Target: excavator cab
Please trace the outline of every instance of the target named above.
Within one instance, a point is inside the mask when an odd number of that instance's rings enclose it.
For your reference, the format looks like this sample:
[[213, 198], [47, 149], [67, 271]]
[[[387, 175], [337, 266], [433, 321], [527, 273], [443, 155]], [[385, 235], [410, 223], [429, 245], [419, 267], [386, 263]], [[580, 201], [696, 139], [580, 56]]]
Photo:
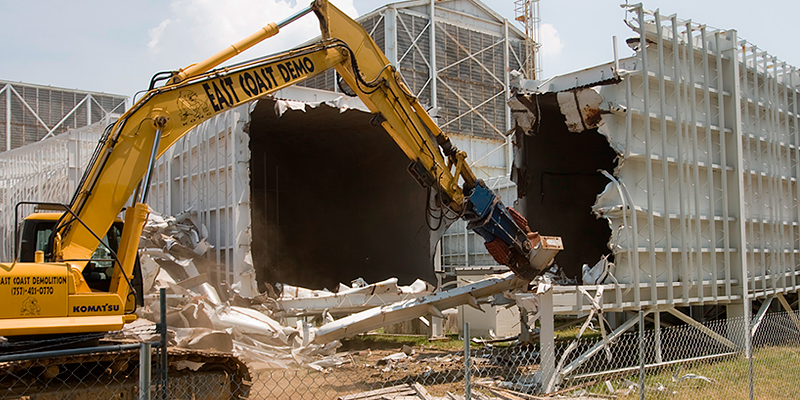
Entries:
[[[95, 251], [82, 272], [83, 276], [90, 288], [94, 291], [105, 292], [109, 291], [115, 261], [112, 253], [118, 251], [123, 224], [123, 220], [117, 219], [103, 238], [102, 242]], [[41, 251], [45, 254], [49, 253], [48, 244], [52, 231], [62, 214], [51, 212], [35, 212], [27, 217], [20, 228], [20, 247], [19, 262], [35, 262], [35, 251]]]
[[[82, 270], [82, 275], [93, 292], [109, 292], [115, 266], [114, 254], [118, 251], [124, 222], [120, 219], [116, 219], [87, 263], [86, 267]], [[50, 237], [53, 229], [63, 214], [50, 211], [39, 211], [31, 214], [25, 218], [19, 229], [19, 262], [35, 262], [35, 252], [40, 251], [47, 255], [51, 250], [48, 246]], [[137, 305], [143, 305], [141, 269], [138, 256], [134, 268], [133, 284], [135, 289]]]

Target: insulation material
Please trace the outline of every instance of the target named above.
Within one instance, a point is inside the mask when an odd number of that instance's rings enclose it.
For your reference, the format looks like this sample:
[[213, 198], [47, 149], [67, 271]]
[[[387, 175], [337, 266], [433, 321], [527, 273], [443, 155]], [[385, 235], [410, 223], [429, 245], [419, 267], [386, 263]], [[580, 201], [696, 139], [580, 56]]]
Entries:
[[[659, 303], [687, 305], [737, 301], [743, 292], [759, 298], [770, 293], [796, 291], [800, 285], [798, 182], [800, 160], [798, 108], [800, 75], [796, 69], [737, 37], [735, 30], [716, 30], [674, 17], [664, 17], [636, 6], [629, 6], [627, 22], [636, 36], [627, 42], [637, 53], [632, 57], [541, 82], [519, 86], [540, 88], [536, 93], [518, 93], [513, 100], [519, 136], [515, 175], [527, 219], [535, 226], [560, 226], [565, 248], [556, 261], [575, 276], [581, 275], [580, 265], [587, 264], [585, 280], [596, 280], [607, 270], [622, 285], [636, 290], [605, 294], [605, 308], [621, 309], [625, 303], [634, 308]], [[613, 258], [600, 259], [611, 250]], [[601, 268], [587, 268], [604, 262]]]

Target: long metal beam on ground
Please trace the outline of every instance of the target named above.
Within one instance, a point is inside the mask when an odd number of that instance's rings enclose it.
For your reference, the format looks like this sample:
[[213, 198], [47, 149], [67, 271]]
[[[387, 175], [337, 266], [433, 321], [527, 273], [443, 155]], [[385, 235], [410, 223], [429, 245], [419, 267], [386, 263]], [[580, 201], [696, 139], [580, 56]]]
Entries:
[[442, 316], [441, 311], [465, 304], [476, 305], [478, 299], [494, 295], [512, 289], [525, 286], [527, 282], [515, 276], [512, 272], [494, 276], [471, 284], [426, 296], [381, 307], [377, 307], [357, 313], [324, 325], [317, 330], [314, 343], [325, 343], [362, 333], [388, 325], [414, 319], [426, 315]]

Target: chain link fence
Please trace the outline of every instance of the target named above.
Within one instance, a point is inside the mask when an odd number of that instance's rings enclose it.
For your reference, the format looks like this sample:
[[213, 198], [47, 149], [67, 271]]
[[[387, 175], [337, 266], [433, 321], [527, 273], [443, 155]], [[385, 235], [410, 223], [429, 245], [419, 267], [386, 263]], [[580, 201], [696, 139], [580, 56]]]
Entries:
[[[90, 348], [83, 348], [41, 351], [41, 346], [34, 350], [12, 350], [0, 358], [0, 398], [7, 399], [115, 399], [139, 399], [141, 343], [130, 343], [109, 345], [101, 342]], [[15, 347], [26, 347], [21, 343], [14, 343]], [[64, 346], [64, 340], [59, 340], [58, 346]]]
[[[674, 399], [794, 399], [800, 382], [800, 315], [796, 312], [773, 312], [754, 317], [748, 325], [743, 317], [717, 320], [694, 326], [682, 325], [627, 332], [604, 342], [602, 336], [556, 341], [553, 379], [550, 393], [545, 393], [549, 380], [543, 369], [542, 351], [537, 344], [524, 345], [511, 342], [492, 345], [450, 341], [448, 347], [425, 341], [399, 347], [350, 345], [348, 350], [320, 358], [318, 362], [286, 368], [269, 368], [254, 362], [246, 366], [228, 353], [171, 349], [167, 353], [169, 368], [165, 379], [159, 364], [161, 343], [117, 343], [110, 345], [102, 340], [89, 349], [39, 349], [34, 352], [24, 349], [0, 357], [0, 398], [5, 399], [299, 399], [492, 399], [529, 399], [559, 396], [563, 398]], [[13, 343], [23, 349], [26, 343]]]
[[[560, 383], [551, 394], [576, 397], [635, 399], [795, 399], [800, 378], [800, 324], [795, 323], [799, 314], [795, 311], [766, 313], [761, 319], [755, 316], [749, 325], [744, 318], [721, 319], [695, 325], [681, 325], [625, 333], [608, 342], [599, 337], [577, 339], [577, 349], [564, 358], [569, 342], [556, 342], [556, 359], [561, 367], [556, 369], [567, 374], [556, 373], [556, 381]], [[524, 380], [502, 381], [500, 385], [529, 394], [536, 390], [525, 391]], [[592, 349], [599, 349], [589, 357], [584, 357]]]

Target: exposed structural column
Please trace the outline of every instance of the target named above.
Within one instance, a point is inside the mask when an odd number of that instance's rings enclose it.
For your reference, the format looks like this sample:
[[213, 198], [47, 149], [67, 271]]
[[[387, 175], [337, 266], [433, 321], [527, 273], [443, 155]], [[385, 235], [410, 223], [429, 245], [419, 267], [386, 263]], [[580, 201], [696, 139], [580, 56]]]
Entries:
[[86, 115], [87, 125], [91, 125], [92, 123], [92, 103], [94, 99], [91, 94], [87, 94], [87, 100]]
[[7, 84], [3, 89], [5, 91], [6, 99], [6, 120], [5, 118], [6, 124], [6, 146], [5, 150], [7, 151], [11, 149], [11, 94], [10, 85]]
[[751, 349], [750, 320], [752, 312], [748, 284], [748, 273], [746, 241], [746, 224], [744, 176], [747, 172], [744, 166], [744, 149], [743, 142], [747, 136], [743, 129], [741, 104], [743, 100], [741, 96], [739, 58], [737, 45], [738, 41], [737, 31], [731, 30], [730, 37], [732, 47], [724, 52], [729, 54], [732, 73], [732, 87], [730, 91], [732, 95], [732, 113], [727, 114], [733, 116], [732, 133], [732, 140], [728, 141], [730, 148], [726, 149], [729, 156], [728, 162], [734, 166], [734, 173], [728, 175], [728, 179], [733, 180], [727, 186], [734, 188], [734, 193], [728, 196], [732, 203], [731, 207], [736, 223], [736, 228], [731, 230], [731, 246], [737, 249], [736, 255], [731, 267], [731, 279], [739, 282], [738, 288], [734, 288], [732, 294], [741, 296], [741, 301], [727, 305], [727, 311], [729, 318], [733, 316], [742, 318], [743, 322], [742, 337], [730, 339], [746, 349], [746, 355], [750, 356]]
[[[505, 129], [506, 163], [506, 175], [510, 178], [514, 161], [512, 138], [513, 133], [511, 132], [512, 124], [511, 109], [506, 101], [505, 108]], [[503, 39], [504, 43], [503, 51], [505, 96], [507, 100], [511, 98], [510, 83], [510, 61], [509, 48], [510, 44], [509, 39], [509, 23], [506, 18], [504, 21], [504, 35]]]
[[430, 29], [429, 33], [430, 49], [430, 58], [429, 77], [431, 84], [431, 106], [434, 110], [438, 107], [437, 94], [437, 79], [436, 46], [436, 35], [435, 0], [430, 0]]
[[[542, 380], [545, 386], [546, 393], [552, 392], [557, 380], [555, 358], [555, 327], [553, 305], [553, 290], [551, 286], [546, 291], [538, 296], [539, 301], [540, 323], [540, 333], [539, 337], [540, 341], [541, 363], [540, 367]], [[520, 328], [527, 329], [525, 326]]]
[[388, 5], [384, 15], [384, 27], [385, 49], [385, 54], [391, 64], [396, 70], [399, 69], [398, 61], [397, 57], [398, 53], [397, 30], [397, 10], [393, 4]]
[[[430, 56], [429, 77], [431, 84], [431, 107], [434, 113], [434, 116], [438, 115], [437, 86], [436, 46], [435, 11], [435, 0], [430, 0], [429, 40], [430, 46]], [[444, 337], [443, 318], [435, 315], [431, 315], [431, 338]], [[435, 269], [437, 273], [437, 283], [441, 285], [441, 273], [443, 269], [441, 265], [441, 250], [442, 242], [441, 237], [435, 246], [436, 251], [434, 256], [435, 264]], [[393, 35], [397, 35], [396, 25], [396, 21], [392, 21], [395, 25], [393, 31]], [[389, 27], [388, 13], [387, 12], [385, 26]], [[395, 12], [391, 15], [396, 19], [396, 9], [390, 8]], [[389, 47], [388, 35], [386, 41], [387, 51]], [[433, 120], [439, 125], [438, 119]], [[395, 47], [395, 61], [396, 59], [396, 45]]]

